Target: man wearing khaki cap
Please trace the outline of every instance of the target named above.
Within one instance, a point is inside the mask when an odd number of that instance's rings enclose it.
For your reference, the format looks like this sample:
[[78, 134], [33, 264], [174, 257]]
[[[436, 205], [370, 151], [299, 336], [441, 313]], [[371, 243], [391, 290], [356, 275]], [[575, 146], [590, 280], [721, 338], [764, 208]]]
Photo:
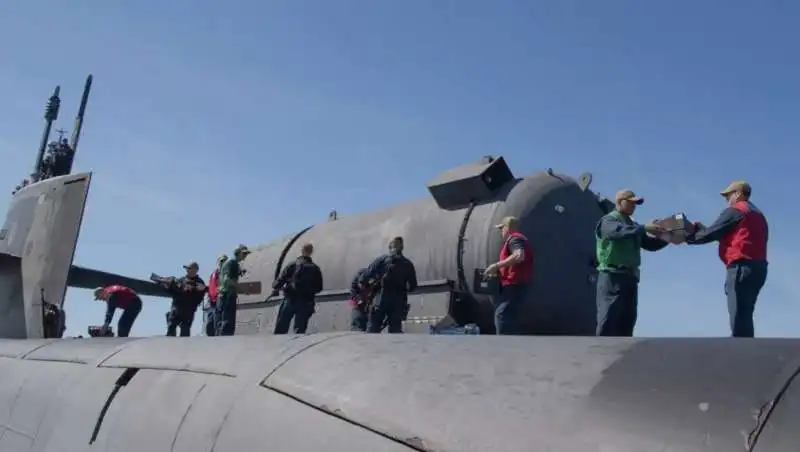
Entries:
[[484, 271], [487, 276], [498, 275], [500, 284], [500, 293], [495, 302], [495, 331], [497, 335], [511, 335], [520, 333], [519, 307], [524, 301], [533, 273], [533, 252], [527, 237], [520, 232], [520, 220], [512, 215], [504, 218], [494, 227], [500, 230], [504, 242], [501, 249], [498, 262], [489, 265]]
[[172, 303], [170, 309], [166, 316], [167, 324], [167, 329], [166, 336], [175, 336], [180, 329], [180, 337], [189, 337], [190, 333], [197, 309], [201, 304], [207, 289], [203, 280], [198, 275], [199, 266], [195, 261], [183, 266], [186, 272], [186, 276], [179, 278], [169, 278], [166, 287], [172, 295]]
[[638, 224], [631, 218], [637, 206], [643, 204], [644, 199], [638, 196], [631, 190], [626, 189], [618, 191], [615, 198], [615, 210], [601, 218], [595, 229], [597, 265], [598, 274], [596, 295], [597, 311], [597, 326], [596, 335], [601, 336], [632, 336], [638, 316], [638, 288], [641, 259], [641, 248], [650, 251], [658, 251], [667, 246], [667, 242], [647, 234], [656, 235], [665, 232], [662, 228], [652, 223], [645, 225]]
[[249, 247], [240, 244], [233, 252], [233, 256], [223, 263], [220, 270], [219, 285], [219, 293], [215, 318], [217, 327], [216, 332], [216, 336], [229, 336], [234, 335], [236, 323], [236, 308], [238, 297], [238, 281], [243, 272], [240, 264], [245, 260], [250, 253]]
[[754, 337], [753, 315], [758, 296], [767, 279], [767, 265], [768, 223], [764, 215], [750, 200], [753, 188], [745, 181], [735, 181], [719, 193], [725, 198], [728, 205], [711, 226], [706, 227], [700, 223], [695, 223], [695, 232], [687, 238], [687, 243], [693, 245], [705, 244], [715, 241], [719, 241], [719, 256], [726, 268], [726, 278], [725, 287], [732, 337]]

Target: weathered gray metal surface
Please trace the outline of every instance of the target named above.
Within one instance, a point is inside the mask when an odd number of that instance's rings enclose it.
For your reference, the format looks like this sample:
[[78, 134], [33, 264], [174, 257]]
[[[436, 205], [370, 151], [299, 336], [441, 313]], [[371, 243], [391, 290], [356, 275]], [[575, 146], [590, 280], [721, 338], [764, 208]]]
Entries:
[[[295, 451], [344, 450], [468, 452], [542, 451], [563, 452], [729, 452], [745, 449], [745, 437], [758, 426], [757, 413], [761, 406], [771, 406], [770, 417], [765, 415], [754, 451], [792, 452], [800, 440], [797, 383], [789, 384], [800, 365], [800, 340], [554, 338], [396, 335], [371, 335], [344, 333], [295, 337], [157, 338], [122, 341], [103, 339], [40, 341], [0, 341], [0, 355], [21, 357], [0, 359], [0, 448], [3, 452], [168, 451], [291, 450]], [[111, 401], [92, 445], [88, 444], [110, 392], [122, 374], [133, 375]]]
[[[292, 359], [263, 384], [385, 434], [429, 449], [468, 452], [537, 450], [546, 451], [722, 451], [743, 450], [743, 433], [755, 429], [754, 411], [771, 398], [789, 366], [796, 367], [800, 340], [667, 339], [657, 340], [626, 340], [575, 338], [372, 336], [351, 336], [321, 344]], [[795, 442], [800, 440], [799, 432], [790, 434]]]
[[26, 309], [26, 319], [27, 337], [34, 338], [43, 337], [42, 306], [42, 293], [48, 301], [61, 306], [66, 292], [68, 275], [73, 259], [81, 224], [91, 176], [88, 172], [75, 175], [64, 176], [56, 180], [45, 182], [46, 188], [36, 196], [36, 207], [21, 257], [24, 305]]
[[21, 259], [10, 255], [0, 254], [0, 337], [9, 338], [26, 338], [25, 309], [23, 298], [22, 274], [20, 265]]
[[755, 451], [792, 451], [798, 449], [798, 436], [796, 432], [800, 423], [800, 374], [800, 369], [796, 369], [786, 382], [779, 390], [780, 398], [776, 402], [764, 405], [760, 411], [758, 417], [763, 427], [756, 432], [757, 436], [751, 434], [750, 441]]
[[[91, 177], [90, 172], [54, 178], [30, 185], [19, 191], [13, 199], [3, 227], [3, 238], [0, 242], [0, 252], [19, 259], [20, 271], [12, 265], [4, 265], [5, 275], [1, 281], [4, 285], [0, 302], [0, 310], [12, 313], [11, 317], [1, 322], [3, 337], [42, 337], [42, 290], [48, 301], [61, 305], [66, 289], [68, 276], [82, 219], [86, 196]], [[20, 305], [25, 313], [24, 322], [19, 323]], [[18, 270], [21, 275], [22, 290], [18, 291]]]
[[82, 220], [84, 208], [91, 178], [91, 172], [52, 178], [29, 185], [17, 192], [12, 201], [0, 234], [0, 314], [0, 337], [13, 338], [31, 338], [42, 337], [42, 289], [46, 301], [61, 306], [68, 284], [86, 288], [117, 283], [128, 285], [141, 294], [163, 296], [167, 291], [152, 282], [142, 281], [79, 267], [73, 267], [72, 263]]
[[[492, 226], [505, 216], [514, 215], [521, 219], [523, 232], [530, 238], [537, 263], [534, 280], [524, 311], [523, 329], [540, 334], [594, 334], [595, 310], [593, 274], [594, 242], [592, 236], [593, 226], [603, 213], [593, 192], [582, 190], [574, 180], [564, 175], [538, 173], [508, 184], [500, 190], [495, 201], [475, 207], [469, 218], [463, 244], [463, 271], [471, 289], [474, 270], [497, 260], [502, 242], [500, 235]], [[315, 246], [315, 260], [324, 272], [325, 290], [346, 290], [355, 272], [386, 251], [388, 240], [397, 234], [405, 238], [405, 253], [415, 264], [419, 281], [458, 280], [457, 256], [459, 231], [468, 209], [449, 211], [439, 209], [432, 199], [423, 199], [382, 210], [342, 218], [317, 224], [300, 236], [289, 251], [284, 265], [297, 256], [303, 243], [310, 242]], [[249, 272], [241, 281], [259, 281], [266, 289], [273, 281], [275, 264], [289, 239], [285, 237], [276, 242], [258, 247], [243, 265]], [[484, 312], [482, 327], [491, 324], [488, 296], [476, 296]], [[263, 301], [267, 293], [241, 296], [241, 305]], [[320, 325], [339, 325], [321, 318], [325, 310], [321, 308], [315, 319]], [[262, 317], [272, 317], [263, 307]]]

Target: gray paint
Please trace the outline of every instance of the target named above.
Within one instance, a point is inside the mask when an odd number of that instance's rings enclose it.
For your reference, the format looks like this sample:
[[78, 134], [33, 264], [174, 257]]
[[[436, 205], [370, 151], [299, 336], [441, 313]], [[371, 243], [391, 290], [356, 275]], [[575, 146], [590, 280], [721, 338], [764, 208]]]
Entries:
[[[564, 337], [503, 337], [396, 335], [370, 335], [347, 333], [303, 336], [261, 336], [217, 338], [73, 339], [46, 341], [0, 341], [0, 450], [13, 452], [108, 451], [174, 451], [291, 450], [295, 451], [342, 450], [497, 452], [529, 450], [563, 452], [615, 451], [726, 452], [745, 449], [745, 437], [757, 427], [756, 415], [762, 406], [772, 406], [754, 451], [790, 451], [800, 440], [797, 424], [799, 389], [791, 380], [800, 368], [800, 339], [632, 339]], [[93, 445], [88, 444], [100, 411], [117, 379], [128, 368], [141, 368], [112, 401]]]
[[[2, 265], [3, 275], [0, 281], [3, 298], [0, 299], [0, 310], [9, 312], [10, 316], [0, 321], [0, 332], [3, 337], [21, 338], [30, 337], [42, 337], [42, 311], [41, 294], [43, 289], [47, 301], [61, 305], [66, 290], [68, 274], [71, 266], [82, 219], [85, 202], [91, 177], [90, 172], [56, 178], [30, 185], [19, 191], [12, 201], [8, 215], [2, 229], [6, 231], [0, 245], [0, 253], [4, 253], [6, 264]], [[20, 322], [20, 312], [24, 312], [24, 321]]]
[[[500, 235], [492, 226], [509, 214], [521, 218], [523, 231], [531, 241], [537, 263], [532, 287], [525, 306], [523, 327], [530, 333], [587, 335], [594, 333], [595, 315], [593, 268], [594, 250], [593, 227], [602, 214], [596, 194], [581, 189], [575, 180], [566, 176], [542, 172], [512, 182], [503, 187], [494, 201], [476, 206], [466, 227], [463, 260], [466, 278], [471, 287], [474, 270], [497, 260], [502, 242]], [[405, 253], [415, 264], [419, 281], [458, 280], [457, 258], [458, 234], [467, 210], [441, 210], [432, 199], [421, 199], [378, 211], [349, 216], [314, 225], [291, 246], [283, 265], [298, 255], [303, 244], [310, 241], [315, 247], [314, 259], [323, 271], [326, 291], [346, 291], [355, 272], [386, 251], [388, 240], [397, 234], [405, 238]], [[261, 294], [239, 296], [244, 323], [264, 323], [257, 318], [273, 317], [273, 308], [264, 305], [246, 306], [264, 301], [273, 280], [279, 256], [292, 235], [257, 247], [243, 264], [248, 271], [242, 282], [260, 282], [263, 289]], [[346, 305], [342, 304], [335, 309], [320, 308], [314, 320], [322, 331], [338, 330], [342, 322], [329, 320], [328, 316], [349, 316]], [[489, 297], [477, 296], [482, 327], [491, 326], [491, 307]], [[421, 316], [412, 303], [411, 316]]]
[[82, 173], [53, 178], [26, 186], [13, 197], [0, 236], [0, 318], [0, 337], [11, 338], [31, 338], [42, 337], [42, 288], [44, 291], [45, 301], [62, 306], [67, 285], [89, 288], [113, 284], [127, 285], [143, 295], [165, 295], [166, 291], [153, 283], [119, 276], [111, 273], [101, 272], [72, 265], [92, 173]]

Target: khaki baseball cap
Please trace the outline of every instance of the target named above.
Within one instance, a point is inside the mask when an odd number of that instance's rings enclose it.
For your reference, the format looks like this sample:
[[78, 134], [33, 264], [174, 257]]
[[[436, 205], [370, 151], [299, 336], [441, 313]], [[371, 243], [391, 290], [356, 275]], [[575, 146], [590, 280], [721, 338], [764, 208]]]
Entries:
[[520, 220], [513, 216], [507, 216], [502, 219], [500, 223], [494, 226], [495, 228], [500, 229], [507, 227], [513, 230], [518, 230], [520, 227]]
[[750, 195], [752, 189], [749, 183], [743, 180], [738, 180], [733, 182], [723, 190], [719, 193], [724, 197], [736, 192], [740, 192], [748, 196]]
[[644, 198], [637, 196], [632, 190], [628, 189], [624, 189], [617, 192], [614, 200], [618, 203], [621, 201], [630, 201], [636, 204], [636, 205], [640, 205], [644, 203]]
[[240, 253], [245, 254], [250, 254], [251, 252], [247, 246], [242, 244], [238, 245], [234, 251], [234, 254]]

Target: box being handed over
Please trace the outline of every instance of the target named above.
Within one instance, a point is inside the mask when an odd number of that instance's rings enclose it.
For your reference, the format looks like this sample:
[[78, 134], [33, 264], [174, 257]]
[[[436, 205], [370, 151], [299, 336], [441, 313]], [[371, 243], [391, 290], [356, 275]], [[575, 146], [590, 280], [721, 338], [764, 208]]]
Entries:
[[687, 219], [685, 214], [681, 213], [679, 213], [654, 221], [653, 223], [665, 229], [664, 233], [658, 235], [659, 238], [673, 244], [680, 244], [685, 242], [688, 235], [692, 234], [694, 231], [694, 225]]

